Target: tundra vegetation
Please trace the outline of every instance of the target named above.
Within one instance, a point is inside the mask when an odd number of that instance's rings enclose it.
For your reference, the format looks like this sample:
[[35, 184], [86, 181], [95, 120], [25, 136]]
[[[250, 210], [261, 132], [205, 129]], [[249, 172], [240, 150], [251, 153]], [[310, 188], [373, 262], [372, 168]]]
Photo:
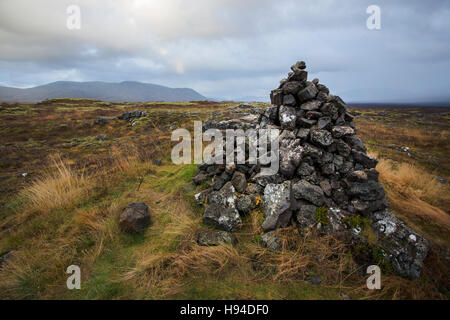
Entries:
[[[380, 158], [377, 168], [392, 210], [401, 219], [430, 242], [431, 248], [419, 279], [409, 280], [398, 276], [387, 269], [383, 270], [381, 290], [368, 290], [366, 286], [367, 275], [344, 244], [330, 236], [320, 236], [312, 232], [302, 236], [294, 226], [279, 230], [282, 248], [276, 252], [261, 246], [263, 214], [258, 208], [242, 218], [242, 227], [231, 244], [206, 247], [197, 245], [198, 233], [212, 227], [202, 224], [203, 209], [194, 201], [194, 195], [206, 187], [191, 183], [198, 170], [195, 165], [174, 165], [170, 159], [172, 130], [183, 127], [192, 130], [194, 121], [207, 119], [216, 114], [232, 113], [238, 103], [193, 101], [188, 103], [107, 103], [95, 100], [77, 99], [55, 99], [35, 104], [1, 104], [0, 112], [0, 299], [318, 299], [449, 299], [450, 161], [450, 109], [388, 106], [354, 106], [349, 109], [354, 114], [359, 136], [372, 154]], [[149, 226], [143, 234], [132, 234], [119, 230], [119, 214], [131, 202], [145, 202], [148, 206], [151, 218]], [[74, 264], [81, 267], [81, 290], [68, 290], [66, 286], [66, 267]], [[146, 116], [124, 120], [110, 118], [132, 110], [145, 110]], [[365, 221], [352, 219], [350, 225], [364, 225]], [[92, 124], [101, 117], [108, 119], [102, 124]], [[255, 103], [255, 107], [266, 108], [267, 104]], [[310, 279], [321, 278], [320, 284]]]

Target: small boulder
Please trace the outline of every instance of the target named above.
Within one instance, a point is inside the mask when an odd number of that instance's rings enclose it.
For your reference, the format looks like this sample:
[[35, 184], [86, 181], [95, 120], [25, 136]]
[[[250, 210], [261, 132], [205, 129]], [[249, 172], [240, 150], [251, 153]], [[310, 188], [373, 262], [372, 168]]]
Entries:
[[200, 246], [217, 246], [221, 245], [226, 244], [232, 245], [236, 240], [234, 236], [229, 232], [221, 230], [203, 230], [205, 231], [201, 231], [198, 235], [197, 242]]
[[119, 221], [120, 228], [124, 231], [134, 233], [142, 234], [145, 230], [150, 224], [150, 215], [148, 207], [145, 203], [139, 202], [141, 203], [132, 203], [127, 206], [121, 214]]
[[97, 118], [94, 122], [95, 125], [104, 125], [116, 119], [116, 117], [107, 117], [104, 116]]

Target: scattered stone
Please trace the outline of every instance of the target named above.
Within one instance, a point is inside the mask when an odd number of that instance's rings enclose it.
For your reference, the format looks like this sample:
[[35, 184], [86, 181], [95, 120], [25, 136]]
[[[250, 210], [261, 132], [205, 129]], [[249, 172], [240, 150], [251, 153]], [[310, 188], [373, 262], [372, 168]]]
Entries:
[[221, 230], [204, 230], [206, 231], [202, 231], [198, 234], [198, 238], [197, 243], [201, 246], [217, 246], [225, 244], [232, 245], [236, 240], [234, 236], [229, 232]]
[[8, 261], [12, 259], [14, 255], [14, 251], [10, 251], [6, 253], [1, 256], [0, 257], [0, 270], [4, 264]]
[[135, 110], [136, 111], [126, 112], [124, 113], [119, 116], [118, 119], [123, 120], [130, 120], [147, 116], [148, 115], [145, 111]]
[[309, 275], [304, 279], [307, 281], [315, 285], [319, 285], [322, 283], [322, 279], [319, 276]]
[[128, 232], [142, 234], [145, 230], [150, 224], [150, 215], [148, 207], [145, 203], [140, 202], [138, 203], [132, 203], [127, 206], [124, 210], [120, 216], [119, 220], [119, 224], [122, 230]]
[[152, 159], [152, 164], [157, 166], [161, 166], [162, 165], [162, 161], [159, 159], [154, 159], [153, 161]]
[[96, 136], [96, 140], [101, 141], [103, 141], [107, 139], [107, 135], [105, 134], [100, 134]]
[[262, 235], [261, 238], [261, 242], [262, 246], [273, 252], [280, 251], [281, 247], [280, 241], [278, 236], [275, 232], [271, 231], [273, 232], [268, 232]]
[[116, 117], [101, 117], [97, 118], [94, 122], [94, 125], [104, 125], [118, 118]]

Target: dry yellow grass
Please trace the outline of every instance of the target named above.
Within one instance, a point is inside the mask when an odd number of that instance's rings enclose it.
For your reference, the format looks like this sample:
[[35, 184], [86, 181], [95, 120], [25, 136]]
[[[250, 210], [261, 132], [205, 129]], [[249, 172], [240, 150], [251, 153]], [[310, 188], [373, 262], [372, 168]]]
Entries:
[[30, 210], [47, 211], [72, 205], [87, 195], [92, 186], [92, 181], [82, 173], [79, 173], [73, 170], [59, 157], [55, 157], [52, 161], [54, 169], [43, 174], [40, 178], [35, 180], [27, 187], [21, 191], [21, 195], [25, 200]]
[[448, 186], [442, 184], [436, 180], [434, 176], [410, 164], [406, 163], [396, 164], [388, 160], [380, 159], [377, 169], [380, 174], [380, 179], [386, 189], [390, 203], [394, 210], [406, 215], [414, 215], [426, 219], [450, 230], [450, 215], [442, 208], [447, 208], [450, 201]]

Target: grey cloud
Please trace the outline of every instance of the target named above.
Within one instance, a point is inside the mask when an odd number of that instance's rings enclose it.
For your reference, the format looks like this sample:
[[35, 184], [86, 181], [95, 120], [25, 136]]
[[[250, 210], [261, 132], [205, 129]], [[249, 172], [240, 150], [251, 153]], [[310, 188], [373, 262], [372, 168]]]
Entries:
[[[0, 2], [0, 85], [30, 86], [58, 80], [93, 80], [112, 81], [135, 80], [173, 86], [192, 87], [208, 97], [229, 98], [255, 96], [267, 100], [269, 92], [288, 71], [291, 64], [299, 59], [306, 60], [311, 77], [319, 77], [321, 81], [348, 100], [386, 101], [431, 99], [442, 96], [442, 91], [448, 82], [450, 67], [449, 23], [450, 5], [448, 1], [390, 0], [309, 1], [279, 0], [200, 0], [194, 1], [176, 0], [154, 1], [134, 0], [62, 1], [4, 0]], [[382, 30], [370, 31], [366, 28], [366, 8], [375, 2], [382, 8]], [[66, 9], [69, 4], [79, 4], [82, 15], [82, 30], [71, 31], [66, 28]]]

